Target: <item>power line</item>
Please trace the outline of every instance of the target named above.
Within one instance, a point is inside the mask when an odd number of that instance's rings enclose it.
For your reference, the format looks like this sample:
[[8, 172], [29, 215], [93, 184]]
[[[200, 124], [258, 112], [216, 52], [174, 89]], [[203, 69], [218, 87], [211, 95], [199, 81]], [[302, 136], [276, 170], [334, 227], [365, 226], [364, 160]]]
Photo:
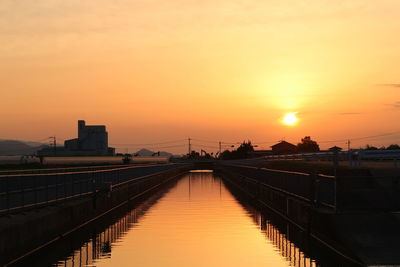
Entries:
[[150, 145], [158, 145], [174, 143], [183, 142], [187, 140], [183, 139], [180, 139], [178, 140], [174, 140], [162, 142], [154, 143], [134, 143], [118, 144], [109, 144], [112, 145], [131, 146], [136, 146], [134, 145], [140, 146], [147, 145], [145, 146]]
[[385, 133], [377, 135], [367, 136], [354, 138], [340, 139], [336, 140], [318, 141], [318, 143], [329, 143], [342, 142], [355, 141], [369, 139], [371, 139], [388, 136], [400, 134], [400, 132], [393, 132], [391, 133]]
[[253, 142], [251, 143], [258, 144], [273, 144], [278, 142], [280, 141], [264, 141], [262, 142]]
[[193, 138], [190, 140], [196, 141], [208, 143], [218, 143], [219, 141], [208, 140], [202, 139]]
[[184, 144], [181, 145], [167, 146], [156, 147], [159, 148], [174, 148], [187, 146]]
[[[208, 140], [204, 139], [193, 138], [190, 140], [196, 141], [210, 143], [218, 143], [218, 145], [221, 141], [221, 144], [240, 144], [244, 141], [225, 142], [227, 141]], [[252, 143], [257, 144], [272, 144], [278, 142], [276, 141], [270, 141], [254, 142], [250, 140]]]
[[[149, 147], [152, 149], [167, 148], [172, 148], [183, 147], [187, 145], [185, 144], [180, 144], [180, 145], [164, 146], [159, 146]], [[116, 146], [116, 148], [127, 148], [124, 146]]]
[[316, 141], [319, 143], [332, 143], [347, 142], [349, 140], [355, 140], [350, 138], [348, 139], [333, 140], [325, 141]]
[[47, 141], [53, 138], [54, 137], [47, 137], [45, 138], [33, 140], [29, 140], [25, 142], [40, 142]]
[[219, 149], [219, 147], [215, 146], [211, 146], [199, 144], [193, 144], [191, 145], [195, 147], [206, 148]]
[[230, 147], [234, 147], [234, 144], [224, 144], [226, 145], [221, 146], [225, 148]]
[[400, 132], [394, 132], [392, 133], [387, 133], [378, 135], [363, 137], [357, 138], [353, 138], [350, 140], [360, 140], [374, 138], [388, 136], [393, 135], [400, 134]]
[[237, 141], [233, 142], [225, 142], [221, 141], [221, 144], [233, 144], [242, 143]]
[[[151, 149], [159, 149], [178, 148], [182, 148], [186, 146], [188, 150], [189, 155], [194, 146], [198, 149], [205, 148], [210, 149], [217, 150], [221, 152], [225, 149], [235, 147], [243, 142], [230, 142], [213, 140], [197, 138], [189, 138], [187, 139], [182, 139], [170, 140], [162, 142], [148, 143], [138, 143], [116, 144], [109, 144], [120, 148], [146, 146], [147, 146]], [[383, 139], [381, 138], [399, 135], [400, 132], [391, 132], [389, 133], [385, 133], [374, 135], [342, 139], [330, 140], [325, 140], [319, 141], [317, 142], [323, 144], [332, 143], [342, 143], [348, 146], [355, 141], [364, 140]], [[271, 144], [278, 142], [279, 141], [263, 141], [259, 142], [251, 142], [256, 146]], [[47, 140], [50, 138], [46, 138], [42, 140]]]
[[46, 137], [48, 138], [44, 138], [39, 140], [31, 141], [34, 142], [39, 142], [46, 141], [52, 138], [53, 137]]

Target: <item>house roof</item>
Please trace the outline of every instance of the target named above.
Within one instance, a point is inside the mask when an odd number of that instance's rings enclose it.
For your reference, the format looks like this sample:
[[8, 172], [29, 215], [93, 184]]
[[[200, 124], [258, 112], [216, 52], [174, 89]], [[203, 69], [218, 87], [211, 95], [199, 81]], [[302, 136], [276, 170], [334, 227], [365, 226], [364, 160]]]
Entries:
[[290, 147], [297, 148], [297, 146], [288, 142], [284, 141], [282, 141], [270, 147], [274, 149], [274, 148], [283, 147], [281, 146], [286, 147]]

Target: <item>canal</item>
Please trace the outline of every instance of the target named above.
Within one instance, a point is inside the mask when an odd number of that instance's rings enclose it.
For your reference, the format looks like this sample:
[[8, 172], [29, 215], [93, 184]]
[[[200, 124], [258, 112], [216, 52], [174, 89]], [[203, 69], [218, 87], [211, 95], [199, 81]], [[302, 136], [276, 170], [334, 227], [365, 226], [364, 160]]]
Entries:
[[192, 266], [298, 266], [302, 267], [315, 266], [339, 266], [335, 259], [317, 250], [319, 245], [313, 245], [305, 235], [274, 215], [260, 209], [239, 194], [215, 174], [209, 171], [192, 171], [178, 180], [163, 187], [153, 194], [138, 202], [128, 204], [124, 207], [58, 241], [16, 264], [27, 266]]

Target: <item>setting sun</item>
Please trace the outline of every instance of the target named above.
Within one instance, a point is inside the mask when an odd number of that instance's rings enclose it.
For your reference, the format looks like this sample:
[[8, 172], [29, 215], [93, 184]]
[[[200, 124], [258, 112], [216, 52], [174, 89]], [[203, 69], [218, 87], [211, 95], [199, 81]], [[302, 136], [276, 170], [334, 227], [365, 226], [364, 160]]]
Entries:
[[284, 116], [283, 121], [283, 123], [286, 125], [295, 125], [297, 123], [298, 119], [296, 116], [296, 113], [288, 113]]

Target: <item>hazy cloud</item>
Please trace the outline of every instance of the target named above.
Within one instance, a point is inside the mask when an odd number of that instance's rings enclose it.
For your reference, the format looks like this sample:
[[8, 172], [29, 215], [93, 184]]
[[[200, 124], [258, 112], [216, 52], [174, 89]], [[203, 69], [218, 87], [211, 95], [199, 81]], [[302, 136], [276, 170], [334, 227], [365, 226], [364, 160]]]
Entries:
[[395, 87], [400, 87], [400, 83], [391, 83], [387, 84], [379, 84], [380, 86]]
[[393, 108], [400, 108], [400, 101], [394, 101], [396, 102], [385, 104], [383, 105], [388, 106], [389, 106]]
[[400, 101], [397, 101], [392, 104], [390, 105], [393, 106], [395, 108], [400, 108]]
[[359, 115], [363, 113], [358, 112], [341, 112], [343, 113], [339, 113], [339, 115]]

